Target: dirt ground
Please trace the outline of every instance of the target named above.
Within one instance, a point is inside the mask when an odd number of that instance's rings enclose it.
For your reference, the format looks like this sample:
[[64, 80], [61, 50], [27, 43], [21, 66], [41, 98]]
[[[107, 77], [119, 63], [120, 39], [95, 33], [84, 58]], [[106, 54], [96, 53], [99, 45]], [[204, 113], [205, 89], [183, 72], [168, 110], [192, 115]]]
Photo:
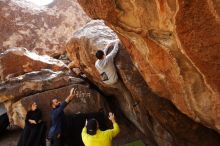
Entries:
[[10, 129], [5, 132], [4, 134], [0, 135], [0, 146], [16, 146], [19, 138], [22, 131], [21, 129], [15, 128], [14, 129]]
[[[120, 146], [133, 141], [140, 140], [145, 141], [145, 143], [148, 143], [145, 138], [143, 134], [140, 132], [132, 125], [125, 120], [124, 119], [123, 123], [119, 123], [121, 131], [119, 135], [113, 140], [113, 146]], [[22, 129], [14, 127], [8, 129], [1, 135], [0, 136], [0, 146], [16, 146], [21, 133], [22, 133]]]
[[[3, 135], [0, 135], [0, 146], [16, 146], [19, 138], [22, 131], [21, 129], [9, 129], [11, 130], [7, 130]], [[140, 135], [136, 133], [137, 134], [134, 138], [134, 133], [132, 134], [130, 133], [129, 135], [128, 133], [126, 134], [122, 132], [124, 134], [122, 134], [114, 140], [113, 141], [113, 146], [119, 146], [119, 145], [127, 143], [138, 139], [137, 137], [141, 136]]]

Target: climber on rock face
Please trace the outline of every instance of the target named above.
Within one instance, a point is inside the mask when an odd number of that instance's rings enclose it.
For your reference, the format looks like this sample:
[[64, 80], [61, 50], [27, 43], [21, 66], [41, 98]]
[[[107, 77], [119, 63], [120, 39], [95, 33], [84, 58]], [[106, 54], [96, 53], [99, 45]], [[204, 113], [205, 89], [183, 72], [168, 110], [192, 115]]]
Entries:
[[109, 119], [113, 124], [113, 129], [111, 129], [104, 131], [99, 130], [99, 125], [97, 120], [95, 119], [90, 119], [87, 123], [87, 120], [85, 126], [82, 131], [82, 139], [85, 146], [111, 146], [112, 144], [112, 140], [120, 131], [119, 127], [115, 120], [114, 114], [113, 113], [109, 113]]
[[[115, 88], [121, 92], [129, 104], [130, 107], [130, 103], [134, 108], [137, 104], [138, 106], [138, 102], [134, 102], [132, 97], [130, 93], [123, 83], [119, 78], [117, 74], [116, 68], [114, 63], [114, 59], [119, 49], [119, 40], [117, 39], [116, 41], [112, 42], [109, 44], [107, 46], [104, 50], [105, 51], [99, 50], [96, 53], [96, 58], [99, 59], [95, 62], [95, 66], [99, 73], [103, 82], [113, 88]], [[114, 42], [114, 47], [112, 51], [108, 54], [107, 53], [108, 49], [113, 45]]]
[[51, 126], [49, 130], [48, 137], [48, 138], [50, 142], [50, 146], [62, 146], [62, 143], [61, 126], [64, 119], [64, 110], [65, 108], [72, 99], [76, 97], [74, 88], [72, 88], [69, 95], [65, 100], [66, 101], [61, 102], [56, 98], [52, 99], [51, 102], [52, 109], [51, 114]]
[[114, 59], [118, 51], [119, 46], [119, 40], [116, 40], [115, 43], [113, 50], [107, 55], [106, 55], [109, 48], [111, 47], [112, 43], [109, 44], [104, 50], [105, 51], [99, 50], [96, 52], [96, 56], [98, 60], [96, 61], [95, 66], [99, 72], [101, 76], [102, 81], [106, 84], [110, 85], [114, 85], [118, 81], [118, 77], [114, 63]]

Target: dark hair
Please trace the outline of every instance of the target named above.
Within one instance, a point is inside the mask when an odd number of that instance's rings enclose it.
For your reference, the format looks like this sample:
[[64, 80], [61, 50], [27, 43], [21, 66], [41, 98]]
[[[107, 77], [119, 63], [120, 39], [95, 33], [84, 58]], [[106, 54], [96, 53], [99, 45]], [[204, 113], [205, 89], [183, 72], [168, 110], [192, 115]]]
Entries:
[[105, 53], [101, 50], [98, 50], [96, 53], [96, 58], [101, 59], [103, 58], [104, 54]]
[[36, 101], [31, 101], [28, 106], [28, 111], [31, 111], [32, 110], [32, 106], [35, 102], [37, 105]]
[[56, 96], [54, 99], [53, 97], [50, 101], [50, 106], [54, 105], [53, 104], [53, 100], [58, 99]]
[[87, 124], [86, 129], [87, 127], [87, 133], [90, 135], [95, 135], [98, 127], [97, 124], [97, 120], [95, 119], [90, 119]]

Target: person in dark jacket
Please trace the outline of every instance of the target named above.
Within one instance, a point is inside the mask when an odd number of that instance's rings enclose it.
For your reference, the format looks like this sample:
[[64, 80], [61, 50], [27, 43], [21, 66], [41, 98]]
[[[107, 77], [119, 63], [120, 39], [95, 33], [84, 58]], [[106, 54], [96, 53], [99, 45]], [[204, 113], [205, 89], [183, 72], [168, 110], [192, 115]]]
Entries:
[[44, 138], [45, 140], [44, 134], [45, 136], [45, 126], [43, 122], [42, 121], [42, 115], [41, 111], [37, 106], [36, 102], [32, 102], [30, 106], [30, 110], [27, 113], [25, 121], [25, 125], [24, 129], [17, 146], [45, 146], [46, 144]]
[[61, 129], [62, 123], [64, 119], [64, 110], [65, 108], [68, 104], [75, 96], [75, 94], [73, 94], [74, 88], [72, 88], [68, 97], [61, 103], [57, 98], [53, 99], [52, 98], [51, 104], [52, 108], [51, 115], [51, 126], [49, 130], [48, 137], [51, 146], [61, 146], [62, 144], [62, 140]]

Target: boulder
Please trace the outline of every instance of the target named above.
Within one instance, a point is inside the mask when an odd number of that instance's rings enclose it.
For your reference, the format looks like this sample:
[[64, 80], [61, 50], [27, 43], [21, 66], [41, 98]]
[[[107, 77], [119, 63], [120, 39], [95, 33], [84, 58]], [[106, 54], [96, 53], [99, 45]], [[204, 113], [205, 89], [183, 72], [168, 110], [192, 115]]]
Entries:
[[8, 50], [7, 50], [3, 53], [0, 54], [0, 74], [1, 80], [6, 80], [12, 77], [14, 77], [33, 71], [38, 71], [42, 69], [50, 69], [54, 71], [58, 71], [67, 69], [67, 66], [61, 61], [45, 55], [43, 56], [41, 56], [33, 52], [31, 52], [24, 48], [12, 48]]
[[220, 48], [220, 23], [219, 19], [220, 14], [219, 1], [213, 0], [196, 0], [192, 1], [184, 0], [165, 0], [161, 1], [157, 0], [148, 1], [142, 0], [136, 1], [130, 0], [126, 1], [120, 0], [116, 2], [109, 0], [102, 0], [102, 2], [95, 0], [78, 0], [85, 11], [91, 18], [98, 19], [103, 19], [107, 25], [111, 27], [118, 35], [120, 39], [125, 46], [133, 62], [146, 82], [154, 93], [169, 100], [183, 113], [197, 122], [201, 123], [206, 126], [220, 132], [220, 77], [219, 79], [220, 71]]
[[54, 89], [28, 96], [25, 97], [20, 100], [12, 105], [12, 115], [11, 113], [12, 119], [12, 123], [21, 127], [24, 127], [24, 122], [26, 114], [29, 109], [30, 104], [34, 101], [38, 104], [38, 107], [42, 110], [43, 116], [43, 120], [47, 122], [48, 126], [49, 125], [50, 119], [50, 114], [51, 108], [50, 103], [53, 98], [57, 98], [61, 100], [62, 101], [64, 101], [67, 96], [68, 96], [71, 89], [71, 88], [75, 88], [76, 94], [77, 94], [75, 99], [71, 102], [69, 104], [65, 110], [66, 115], [67, 114], [84, 113], [97, 112], [105, 108], [104, 106], [104, 102], [102, 96], [96, 91], [89, 88], [88, 85], [78, 84], [71, 84], [73, 85], [65, 86], [60, 88]]
[[29, 107], [32, 102], [36, 102], [43, 113], [43, 119], [49, 123], [49, 114], [51, 110], [50, 103], [51, 99], [56, 98], [56, 97], [63, 101], [69, 93], [70, 89], [74, 87], [76, 94], [77, 98], [72, 102], [68, 106], [65, 112], [71, 114], [80, 112], [84, 113], [91, 112], [98, 112], [101, 108], [106, 109], [104, 106], [104, 102], [101, 95], [96, 91], [90, 88], [89, 84], [82, 79], [74, 77], [63, 72], [62, 71], [54, 72], [50, 70], [42, 70], [40, 71], [32, 72], [24, 74], [24, 75], [13, 78], [1, 84], [0, 89], [0, 101], [3, 103], [9, 117], [10, 123], [18, 126], [23, 127], [24, 125], [24, 121], [26, 114], [29, 109]]
[[62, 87], [67, 86], [73, 83], [85, 83], [82, 79], [76, 78], [64, 73], [65, 72], [60, 71], [54, 72], [52, 70], [46, 69], [42, 69], [44, 70], [27, 73], [23, 75], [16, 77], [10, 79], [0, 84], [0, 103], [5, 102], [9, 100], [17, 101], [26, 96], [37, 93]]
[[65, 52], [64, 46], [67, 39], [71, 36], [71, 32], [72, 32], [86, 24], [90, 19], [83, 11], [79, 5], [76, 0], [55, 0], [48, 5], [44, 6], [39, 6], [27, 0], [4, 0], [0, 2], [1, 7], [0, 12], [0, 49], [1, 53], [9, 48], [16, 47], [24, 47], [29, 50], [33, 50], [37, 52], [42, 55], [57, 56]]
[[[135, 123], [141, 129], [141, 123], [137, 116], [132, 114], [134, 110], [128, 107], [131, 107], [133, 103], [127, 102], [130, 100], [125, 100], [130, 97], [125, 97], [122, 92], [125, 92], [121, 90], [120, 89], [116, 90], [107, 85], [102, 82], [101, 83], [100, 75], [97, 71], [94, 64], [95, 64], [96, 58], [95, 59], [95, 54], [97, 50], [102, 49], [110, 42], [115, 41], [117, 38], [116, 34], [108, 27], [101, 21], [91, 21], [84, 27], [80, 30], [75, 32], [73, 38], [68, 42], [67, 47], [67, 54], [71, 59], [74, 66], [79, 68], [83, 73], [85, 73], [88, 78], [108, 94], [111, 95], [115, 95], [119, 101], [121, 105], [122, 109], [129, 119]], [[131, 78], [130, 73], [127, 77], [125, 71], [131, 71], [131, 70], [130, 66], [123, 66], [126, 67], [118, 71], [122, 73], [121, 74], [127, 87], [131, 86], [132, 89], [132, 81], [128, 79]], [[120, 64], [117, 65], [121, 67], [126, 64], [130, 64], [131, 62], [130, 60], [122, 59], [120, 56]], [[126, 58], [126, 52], [122, 52], [122, 56]], [[134, 99], [139, 100], [139, 96], [133, 96]], [[138, 73], [136, 69], [133, 74]]]
[[66, 47], [68, 55], [75, 67], [79, 67], [84, 74], [106, 94], [114, 96], [116, 98], [110, 97], [107, 99], [114, 103], [115, 103], [112, 109], [120, 108], [128, 119], [134, 123], [136, 127], [145, 134], [146, 143], [149, 145], [156, 145], [167, 146], [171, 145], [175, 146], [184, 145], [192, 146], [207, 145], [211, 145], [216, 146], [220, 144], [220, 135], [216, 132], [198, 124], [177, 110], [173, 104], [168, 100], [153, 93], [137, 69], [138, 64], [133, 63], [128, 51], [120, 44], [119, 52], [115, 60], [116, 67], [121, 80], [125, 85], [127, 89], [131, 94], [133, 99], [140, 102], [135, 108], [135, 114], [131, 114], [134, 110], [129, 108], [129, 104], [125, 98], [120, 90], [114, 89], [107, 85], [101, 82], [100, 76], [94, 65], [96, 60], [95, 54], [97, 50], [105, 48], [107, 44], [117, 39], [116, 34], [100, 20], [93, 20], [81, 29], [74, 33], [72, 39], [68, 42]]

